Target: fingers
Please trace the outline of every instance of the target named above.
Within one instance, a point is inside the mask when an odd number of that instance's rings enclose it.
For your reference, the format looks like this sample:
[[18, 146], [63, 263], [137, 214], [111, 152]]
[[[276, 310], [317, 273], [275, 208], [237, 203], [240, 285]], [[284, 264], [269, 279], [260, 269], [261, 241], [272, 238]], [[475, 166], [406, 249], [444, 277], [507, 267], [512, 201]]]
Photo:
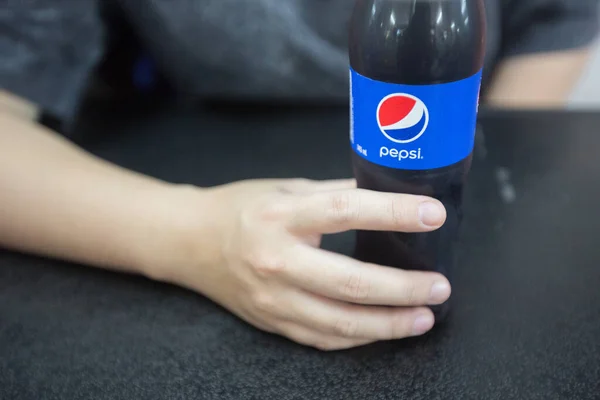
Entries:
[[395, 308], [355, 305], [321, 298], [305, 292], [293, 292], [287, 297], [289, 318], [296, 322], [309, 326], [327, 335], [349, 339], [360, 339], [377, 341], [384, 340], [393, 340], [422, 335], [429, 331], [434, 325], [434, 314], [427, 308]]
[[283, 192], [298, 194], [304, 194], [322, 191], [332, 191], [350, 189], [356, 188], [356, 179], [348, 179], [330, 180], [320, 181], [304, 179], [294, 179], [282, 181], [279, 187]]
[[357, 187], [357, 183], [355, 179], [342, 179], [338, 180], [314, 181], [312, 185], [315, 191], [330, 191], [341, 190], [354, 189]]
[[305, 290], [331, 299], [358, 304], [392, 306], [414, 306], [437, 305], [444, 303], [450, 297], [451, 289], [449, 282], [443, 275], [431, 272], [411, 271], [385, 267], [364, 263], [345, 256], [329, 252], [303, 244], [299, 244], [290, 248], [284, 256], [288, 261], [286, 267], [281, 270], [282, 277], [291, 284]]
[[350, 338], [325, 334], [319, 331], [294, 322], [285, 322], [280, 325], [279, 332], [283, 335], [297, 343], [302, 345], [312, 347], [324, 351], [338, 351], [363, 346], [375, 342], [375, 340], [370, 339]]
[[289, 224], [289, 229], [298, 232], [338, 233], [350, 230], [367, 230], [413, 232], [425, 232], [437, 229], [446, 221], [446, 211], [442, 204], [437, 200], [421, 196], [385, 193], [356, 189], [341, 190], [315, 193], [299, 197], [297, 201], [297, 210], [291, 218]]

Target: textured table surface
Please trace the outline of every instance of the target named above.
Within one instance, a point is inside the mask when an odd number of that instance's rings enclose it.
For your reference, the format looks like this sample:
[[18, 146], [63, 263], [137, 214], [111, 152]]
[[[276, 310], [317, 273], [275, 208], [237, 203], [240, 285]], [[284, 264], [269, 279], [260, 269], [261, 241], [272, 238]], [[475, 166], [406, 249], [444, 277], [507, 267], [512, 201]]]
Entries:
[[[197, 294], [150, 281], [7, 252], [0, 252], [0, 399], [454, 399], [599, 399], [600, 395], [600, 201], [600, 114], [488, 114], [484, 112], [467, 197], [466, 216], [449, 322], [423, 338], [377, 344], [344, 352], [322, 353], [255, 330]], [[80, 125], [81, 143], [95, 153], [122, 165], [172, 181], [212, 185], [236, 179], [259, 177], [288, 177], [333, 178], [350, 176], [346, 109], [237, 112], [183, 108], [155, 110], [151, 116], [133, 113], [119, 119], [112, 110], [89, 112]], [[352, 233], [326, 238], [326, 248], [349, 254], [353, 244]]]

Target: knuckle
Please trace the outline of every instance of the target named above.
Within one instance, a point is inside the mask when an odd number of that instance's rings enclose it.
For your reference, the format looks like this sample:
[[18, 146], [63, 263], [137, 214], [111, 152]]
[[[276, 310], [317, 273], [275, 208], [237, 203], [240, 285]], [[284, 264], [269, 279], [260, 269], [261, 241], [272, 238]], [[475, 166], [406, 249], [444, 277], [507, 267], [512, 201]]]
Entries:
[[258, 292], [253, 296], [252, 301], [256, 310], [257, 310], [262, 314], [276, 314], [277, 307], [277, 303], [273, 297], [273, 296], [267, 293], [262, 292]]
[[400, 339], [411, 336], [411, 319], [407, 315], [403, 314], [395, 314], [392, 318], [388, 335], [389, 335], [389, 340]]
[[265, 201], [256, 206], [256, 210], [258, 218], [263, 221], [276, 221], [281, 219], [287, 215], [288, 208], [286, 202], [281, 198], [276, 201]]
[[337, 225], [345, 225], [358, 219], [360, 213], [359, 200], [357, 196], [347, 192], [341, 192], [329, 195], [331, 196], [327, 212], [328, 219], [333, 223]]
[[294, 178], [292, 179], [288, 179], [281, 183], [277, 188], [280, 193], [287, 194], [292, 194], [304, 191], [310, 188], [314, 183], [312, 180], [304, 178]]
[[346, 338], [353, 338], [357, 336], [359, 330], [359, 326], [358, 321], [339, 318], [335, 323], [333, 327], [333, 334]]
[[356, 271], [349, 274], [347, 278], [341, 285], [340, 291], [342, 296], [347, 299], [354, 302], [360, 302], [365, 301], [369, 299], [371, 295], [371, 286], [369, 280], [364, 277], [364, 273], [361, 271]]
[[418, 302], [419, 299], [417, 287], [413, 284], [408, 284], [405, 289], [405, 297], [406, 305], [411, 306], [417, 305], [419, 301]]
[[237, 222], [237, 227], [243, 232], [247, 232], [252, 230], [256, 226], [257, 222], [257, 217], [256, 219], [257, 214], [255, 211], [255, 207], [248, 207], [240, 212], [239, 216], [239, 220]]
[[410, 223], [419, 224], [416, 212], [412, 219], [408, 212], [406, 204], [406, 199], [394, 198], [390, 200], [389, 207], [390, 212], [392, 221], [396, 226], [404, 226]]
[[252, 268], [259, 276], [267, 278], [280, 275], [287, 267], [285, 260], [266, 251], [256, 251], [248, 253], [247, 260]]

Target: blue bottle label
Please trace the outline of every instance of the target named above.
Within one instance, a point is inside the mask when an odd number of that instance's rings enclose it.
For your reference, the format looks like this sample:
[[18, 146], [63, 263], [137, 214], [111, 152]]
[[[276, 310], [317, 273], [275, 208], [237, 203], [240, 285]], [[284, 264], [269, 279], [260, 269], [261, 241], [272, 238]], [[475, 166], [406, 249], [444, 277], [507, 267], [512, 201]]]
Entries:
[[394, 84], [373, 80], [359, 74], [351, 68], [350, 73], [351, 106], [350, 139], [354, 151], [367, 160], [376, 164], [390, 168], [410, 170], [424, 170], [445, 167], [465, 159], [473, 151], [482, 71], [464, 80], [449, 83], [430, 85], [410, 85]]

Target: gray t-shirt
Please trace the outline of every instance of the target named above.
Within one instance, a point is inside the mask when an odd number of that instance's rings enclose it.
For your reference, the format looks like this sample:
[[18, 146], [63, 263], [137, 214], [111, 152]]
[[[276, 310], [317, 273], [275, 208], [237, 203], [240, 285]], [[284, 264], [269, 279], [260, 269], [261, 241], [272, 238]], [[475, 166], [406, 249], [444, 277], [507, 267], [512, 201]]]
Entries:
[[[114, 5], [128, 21], [174, 87], [189, 94], [204, 96], [255, 98], [325, 98], [340, 102], [347, 101], [348, 89], [347, 24], [354, 1], [341, 0], [114, 0]], [[0, 8], [0, 86], [38, 104], [46, 112], [67, 120], [72, 116], [94, 68], [104, 54], [104, 39], [107, 27], [100, 16], [98, 0], [4, 0]], [[510, 55], [574, 48], [591, 43], [598, 30], [598, 0], [485, 0], [489, 27], [485, 77], [489, 77], [497, 61]]]

